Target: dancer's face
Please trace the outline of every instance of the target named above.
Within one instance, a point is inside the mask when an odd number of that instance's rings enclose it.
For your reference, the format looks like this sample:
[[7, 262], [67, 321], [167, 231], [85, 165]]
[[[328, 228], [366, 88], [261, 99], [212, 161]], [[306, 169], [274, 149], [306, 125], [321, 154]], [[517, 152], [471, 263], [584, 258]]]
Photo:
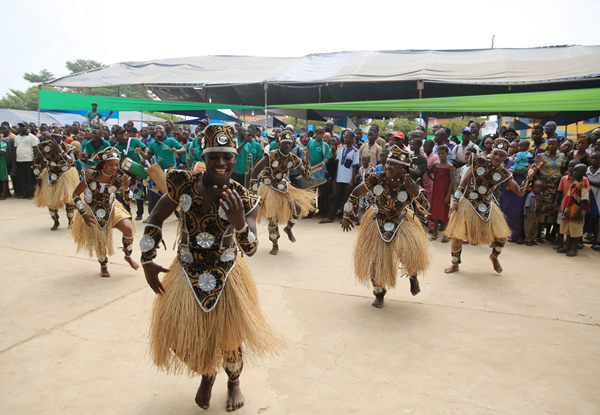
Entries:
[[397, 179], [404, 176], [405, 172], [406, 172], [406, 168], [404, 165], [397, 163], [393, 162], [388, 159], [386, 162], [385, 166], [386, 178], [391, 179]]
[[495, 167], [496, 167], [503, 163], [506, 159], [508, 155], [505, 151], [498, 149], [494, 149], [491, 154], [490, 156], [491, 164]]
[[120, 166], [119, 160], [109, 160], [105, 162], [104, 161], [104, 165], [102, 169], [104, 173], [110, 176], [112, 176], [116, 174], [119, 169], [119, 164]]
[[204, 157], [206, 164], [206, 173], [209, 181], [215, 184], [227, 184], [234, 168], [236, 157], [236, 153], [226, 152], [208, 152]]

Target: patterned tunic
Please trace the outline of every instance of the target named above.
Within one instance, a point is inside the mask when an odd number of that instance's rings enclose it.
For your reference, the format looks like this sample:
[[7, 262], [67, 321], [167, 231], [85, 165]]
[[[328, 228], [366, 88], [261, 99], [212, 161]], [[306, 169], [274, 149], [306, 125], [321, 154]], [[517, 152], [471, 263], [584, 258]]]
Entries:
[[[237, 245], [228, 246], [224, 245], [224, 235], [234, 233], [233, 227], [228, 221], [225, 213], [218, 200], [214, 200], [206, 212], [202, 211], [203, 196], [196, 189], [196, 185], [202, 178], [203, 173], [198, 173], [182, 170], [174, 170], [167, 173], [168, 197], [180, 205], [181, 210], [182, 232], [178, 248], [178, 256], [196, 300], [204, 312], [209, 312], [216, 306], [226, 282], [228, 276], [234, 266], [238, 250]], [[243, 203], [245, 215], [249, 214], [257, 207], [260, 198], [251, 194], [248, 190], [236, 182], [231, 180], [229, 185], [230, 189], [237, 191]], [[257, 238], [250, 230], [248, 238], [252, 243]]]
[[38, 147], [43, 159], [41, 165], [34, 165], [34, 173], [37, 177], [41, 172], [43, 168], [47, 169], [48, 176], [47, 179], [49, 185], [54, 185], [60, 178], [66, 172], [75, 165], [75, 159], [69, 158], [66, 153], [71, 149], [63, 142], [57, 143], [52, 140], [47, 140], [40, 143]]
[[[90, 168], [82, 172], [83, 178], [87, 186], [84, 192], [84, 196], [83, 201], [79, 201], [78, 209], [83, 208], [83, 202], [88, 206], [99, 227], [102, 229], [111, 222], [111, 217], [113, 212], [113, 208], [117, 192], [121, 189], [124, 174], [120, 171], [109, 179], [111, 180], [107, 183], [100, 183], [98, 180], [100, 173], [94, 169]], [[130, 192], [129, 199], [133, 196]]]
[[484, 157], [474, 155], [472, 161], [472, 177], [465, 189], [463, 196], [481, 219], [487, 222], [490, 217], [492, 204], [494, 200], [493, 194], [498, 185], [502, 184], [513, 176], [501, 163], [497, 168], [493, 166], [490, 160]]
[[386, 242], [390, 242], [396, 234], [399, 227], [402, 223], [409, 209], [420, 214], [426, 215], [429, 208], [429, 204], [422, 189], [420, 190], [418, 195], [414, 197], [407, 191], [404, 183], [397, 187], [391, 187], [385, 172], [370, 173], [365, 176], [364, 183], [368, 190], [373, 194], [374, 202], [372, 209], [376, 216], [376, 220], [381, 238]]
[[284, 156], [279, 150], [273, 150], [268, 153], [269, 165], [262, 170], [257, 181], [269, 186], [275, 190], [284, 193], [288, 193], [289, 177], [290, 170], [297, 169], [302, 164], [302, 160], [297, 156], [291, 152]]

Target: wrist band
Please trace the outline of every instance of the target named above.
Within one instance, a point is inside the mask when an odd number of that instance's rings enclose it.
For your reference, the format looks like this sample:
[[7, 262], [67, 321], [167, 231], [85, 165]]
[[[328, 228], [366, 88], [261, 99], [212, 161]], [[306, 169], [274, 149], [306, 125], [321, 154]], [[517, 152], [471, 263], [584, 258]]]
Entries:
[[358, 206], [358, 201], [359, 201], [358, 197], [352, 194], [348, 197], [348, 201], [344, 204], [343, 211], [343, 217], [346, 219], [353, 220], [356, 218], [356, 214]]
[[253, 232], [247, 225], [243, 229], [239, 231], [235, 231], [235, 237], [239, 247], [245, 254], [251, 255], [255, 253], [257, 249], [258, 245], [258, 241], [255, 234]]
[[157, 255], [156, 251], [157, 247], [162, 239], [162, 229], [156, 225], [148, 224], [144, 230], [144, 234], [140, 240], [141, 261], [143, 265], [144, 261], [145, 263], [151, 262]]
[[79, 196], [77, 196], [72, 200], [74, 200], [75, 206], [81, 215], [81, 216], [85, 216], [87, 213], [87, 211], [85, 209], [84, 204], [81, 200]]

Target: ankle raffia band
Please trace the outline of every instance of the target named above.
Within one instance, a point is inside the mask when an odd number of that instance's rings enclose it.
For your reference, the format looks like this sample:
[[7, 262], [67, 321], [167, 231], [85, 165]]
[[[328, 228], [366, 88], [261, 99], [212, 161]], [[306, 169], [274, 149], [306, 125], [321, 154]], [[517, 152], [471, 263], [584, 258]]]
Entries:
[[503, 248], [505, 244], [504, 242], [501, 242], [497, 240], [494, 240], [492, 244], [492, 254], [494, 257], [498, 257], [502, 251]]
[[453, 265], [457, 265], [461, 263], [461, 256], [462, 250], [457, 250], [459, 251], [452, 251], [451, 254], [451, 261]]
[[156, 225], [148, 224], [144, 230], [144, 234], [140, 240], [141, 260], [142, 264], [151, 262], [156, 256], [156, 251], [157, 247], [162, 239], [162, 229]]
[[127, 237], [123, 236], [122, 241], [123, 246], [123, 250], [125, 254], [126, 257], [130, 257], [132, 253], [133, 249], [133, 244], [134, 238], [132, 237]]

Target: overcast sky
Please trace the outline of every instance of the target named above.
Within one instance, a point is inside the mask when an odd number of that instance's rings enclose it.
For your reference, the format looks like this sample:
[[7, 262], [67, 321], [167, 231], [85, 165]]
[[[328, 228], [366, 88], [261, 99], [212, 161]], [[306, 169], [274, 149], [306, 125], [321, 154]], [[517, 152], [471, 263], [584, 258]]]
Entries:
[[508, 48], [574, 44], [591, 45], [600, 44], [600, 0], [532, 0], [400, 1], [396, 0], [336, 1], [263, 1], [105, 0], [101, 1], [65, 0], [52, 2], [45, 0], [0, 0], [4, 23], [0, 28], [4, 60], [0, 68], [0, 96], [4, 96], [10, 88], [24, 89], [30, 85], [22, 79], [23, 72], [36, 72], [46, 68], [58, 77], [68, 74], [63, 62], [78, 59], [94, 59], [104, 64], [176, 57], [228, 54], [270, 56], [300, 56], [311, 53], [348, 50], [449, 49], [489, 48], [495, 33], [495, 48]]

